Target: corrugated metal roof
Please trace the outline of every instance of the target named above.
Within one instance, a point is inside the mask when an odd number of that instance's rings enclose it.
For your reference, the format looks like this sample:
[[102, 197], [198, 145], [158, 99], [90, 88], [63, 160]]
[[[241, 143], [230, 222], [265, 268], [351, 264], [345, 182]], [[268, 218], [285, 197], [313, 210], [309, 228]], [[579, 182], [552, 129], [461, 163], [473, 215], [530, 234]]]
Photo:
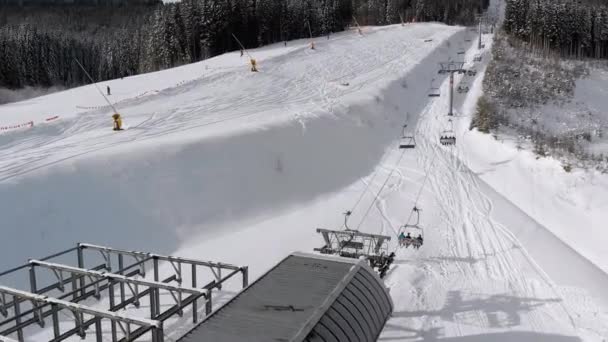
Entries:
[[392, 311], [392, 303], [387, 291], [378, 276], [367, 266], [366, 261], [298, 253], [294, 253], [286, 258], [179, 340], [183, 342], [197, 342], [208, 341], [221, 342], [244, 341], [250, 342], [263, 341], [375, 341]]

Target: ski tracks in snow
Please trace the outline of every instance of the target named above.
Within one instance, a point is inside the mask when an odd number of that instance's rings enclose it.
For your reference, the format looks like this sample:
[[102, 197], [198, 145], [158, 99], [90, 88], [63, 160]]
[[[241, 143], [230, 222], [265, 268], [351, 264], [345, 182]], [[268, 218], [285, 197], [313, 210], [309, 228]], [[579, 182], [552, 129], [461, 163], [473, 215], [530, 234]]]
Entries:
[[[5, 181], [78, 157], [86, 156], [99, 151], [135, 142], [143, 142], [158, 138], [188, 135], [199, 138], [209, 132], [206, 127], [231, 122], [221, 128], [228, 130], [250, 126], [252, 122], [263, 123], [296, 120], [305, 128], [306, 120], [322, 113], [331, 115], [345, 96], [354, 96], [362, 90], [377, 88], [380, 82], [394, 78], [394, 72], [404, 73], [432, 51], [445, 39], [459, 30], [444, 25], [413, 25], [406, 28], [389, 28], [390, 33], [379, 39], [364, 39], [354, 34], [342, 34], [329, 40], [319, 39], [316, 50], [288, 47], [285, 52], [268, 58], [261, 63], [259, 73], [251, 73], [243, 66], [223, 68], [209, 74], [161, 91], [151, 92], [145, 96], [118, 101], [118, 109], [131, 129], [118, 133], [110, 131], [111, 121], [106, 108], [82, 113], [71, 119], [65, 119], [55, 124], [36, 127], [28, 131], [0, 138], [0, 145], [6, 153], [0, 154], [0, 182]], [[337, 76], [350, 85], [337, 87], [332, 80]], [[424, 43], [421, 37], [435, 37], [435, 43]], [[368, 36], [376, 35], [385, 29], [372, 29]], [[377, 54], [378, 48], [384, 52]]]
[[[493, 203], [480, 187], [478, 178], [461, 160], [461, 148], [440, 146], [437, 141], [446, 120], [447, 106], [443, 98], [430, 102], [419, 120], [417, 130], [418, 134], [417, 157], [419, 168], [429, 173], [428, 187], [433, 192], [435, 205], [433, 209], [439, 211], [438, 215], [427, 210], [422, 215], [426, 221], [426, 243], [419, 252], [399, 250], [397, 264], [409, 266], [409, 272], [390, 275], [388, 281], [394, 291], [409, 287], [411, 297], [405, 298], [405, 294], [394, 294], [402, 312], [397, 311], [394, 323], [400, 327], [389, 327], [383, 336], [393, 338], [398, 331], [407, 331], [411, 338], [436, 339], [442, 336], [467, 336], [478, 332], [509, 329], [529, 330], [536, 333], [556, 333], [555, 325], [562, 327], [557, 332], [569, 335], [578, 333], [575, 322], [554, 284], [529, 255], [523, 246], [509, 230], [492, 218]], [[386, 203], [379, 201], [378, 208], [385, 222], [390, 222], [390, 216], [386, 214]], [[422, 208], [430, 207], [428, 195], [423, 201]], [[398, 174], [402, 184], [408, 169]], [[429, 215], [441, 216], [429, 220]], [[411, 193], [419, 189], [407, 188]], [[411, 308], [422, 308], [417, 313]], [[435, 305], [438, 310], [428, 310]]]

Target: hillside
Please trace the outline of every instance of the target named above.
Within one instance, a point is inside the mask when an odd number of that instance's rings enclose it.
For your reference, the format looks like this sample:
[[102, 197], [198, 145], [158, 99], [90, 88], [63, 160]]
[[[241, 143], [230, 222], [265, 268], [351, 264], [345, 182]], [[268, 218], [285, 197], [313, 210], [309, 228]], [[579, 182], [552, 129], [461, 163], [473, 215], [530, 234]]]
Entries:
[[[608, 333], [608, 268], [601, 240], [607, 235], [594, 220], [580, 224], [572, 221], [589, 214], [601, 221], [605, 207], [604, 176], [594, 174], [593, 189], [586, 173], [568, 174], [549, 160], [537, 163], [531, 155], [468, 129], [492, 47], [492, 34], [483, 35], [486, 49], [478, 53], [474, 33], [462, 27], [425, 23], [364, 28], [363, 36], [352, 31], [317, 40], [313, 51], [305, 39], [249, 51], [259, 62], [259, 73], [249, 73], [246, 59], [234, 52], [179, 68], [104, 82], [114, 90], [110, 99], [125, 119], [126, 131], [112, 132], [109, 108], [91, 85], [0, 107], [0, 122], [3, 127], [26, 125], [0, 133], [0, 215], [3, 219], [2, 233], [13, 238], [0, 240], [1, 270], [22, 263], [27, 259], [66, 248], [79, 241], [248, 265], [254, 279], [293, 250], [310, 251], [323, 243], [315, 228], [341, 228], [344, 210], [353, 209], [350, 224], [362, 231], [392, 235], [391, 250], [397, 251], [397, 260], [386, 278], [396, 308], [379, 341], [604, 341]], [[439, 145], [438, 138], [452, 128], [447, 117], [449, 80], [437, 73], [438, 63], [464, 58], [466, 68], [476, 68], [477, 76], [456, 76], [456, 83], [471, 87], [469, 94], [456, 94], [453, 131], [458, 142], [453, 148]], [[395, 241], [401, 225], [413, 222], [412, 207], [422, 208], [420, 224], [424, 228], [425, 244], [419, 251], [399, 249]], [[417, 143], [415, 150], [398, 150], [402, 125], [407, 124]], [[48, 329], [30, 337], [42, 341], [52, 332]], [[427, 97], [432, 87], [439, 87], [441, 98]], [[573, 225], [588, 238], [571, 237]], [[577, 183], [565, 190], [554, 183]], [[166, 332], [171, 339], [179, 336], [179, 331]], [[63, 324], [73, 328], [73, 322], [65, 318]], [[481, 52], [482, 62], [472, 61]]]

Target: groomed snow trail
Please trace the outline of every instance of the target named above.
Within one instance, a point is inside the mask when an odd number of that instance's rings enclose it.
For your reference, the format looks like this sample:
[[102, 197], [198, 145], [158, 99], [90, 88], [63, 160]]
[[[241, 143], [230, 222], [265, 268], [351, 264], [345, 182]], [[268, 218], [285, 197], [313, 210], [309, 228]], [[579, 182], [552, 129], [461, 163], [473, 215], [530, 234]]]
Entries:
[[[494, 202], [487, 194], [490, 188], [480, 186], [479, 179], [462, 161], [468, 147], [461, 145], [466, 129], [457, 129], [457, 146], [445, 147], [438, 144], [439, 134], [448, 127], [448, 100], [446, 96], [432, 102], [420, 116], [418, 128], [417, 164], [428, 174], [428, 189], [432, 194], [427, 194], [417, 205], [423, 209], [426, 245], [417, 252], [404, 249], [399, 250], [397, 265], [387, 280], [396, 304], [396, 310], [380, 340], [385, 341], [576, 341], [604, 341], [608, 333], [608, 325], [602, 320], [606, 313], [587, 300], [588, 308], [572, 307], [573, 300], [565, 301], [565, 297], [571, 294], [560, 290], [532, 258], [516, 236], [493, 218]], [[442, 94], [448, 94], [447, 84], [443, 85]], [[452, 117], [456, 123], [464, 118]]]

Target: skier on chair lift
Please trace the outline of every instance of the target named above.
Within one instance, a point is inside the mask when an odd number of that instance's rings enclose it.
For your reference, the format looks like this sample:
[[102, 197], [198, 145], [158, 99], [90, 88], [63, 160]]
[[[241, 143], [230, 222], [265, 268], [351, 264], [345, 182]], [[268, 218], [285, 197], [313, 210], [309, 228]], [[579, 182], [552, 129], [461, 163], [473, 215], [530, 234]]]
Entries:
[[412, 243], [413, 240], [409, 232], [408, 232], [406, 236], [403, 231], [399, 237], [399, 244], [402, 246], [409, 247]]
[[414, 248], [419, 249], [423, 244], [423, 238], [421, 234], [419, 234], [417, 238], [415, 240], [413, 244]]
[[398, 239], [399, 245], [402, 246], [405, 242], [406, 236], [404, 232], [402, 231], [399, 236]]

